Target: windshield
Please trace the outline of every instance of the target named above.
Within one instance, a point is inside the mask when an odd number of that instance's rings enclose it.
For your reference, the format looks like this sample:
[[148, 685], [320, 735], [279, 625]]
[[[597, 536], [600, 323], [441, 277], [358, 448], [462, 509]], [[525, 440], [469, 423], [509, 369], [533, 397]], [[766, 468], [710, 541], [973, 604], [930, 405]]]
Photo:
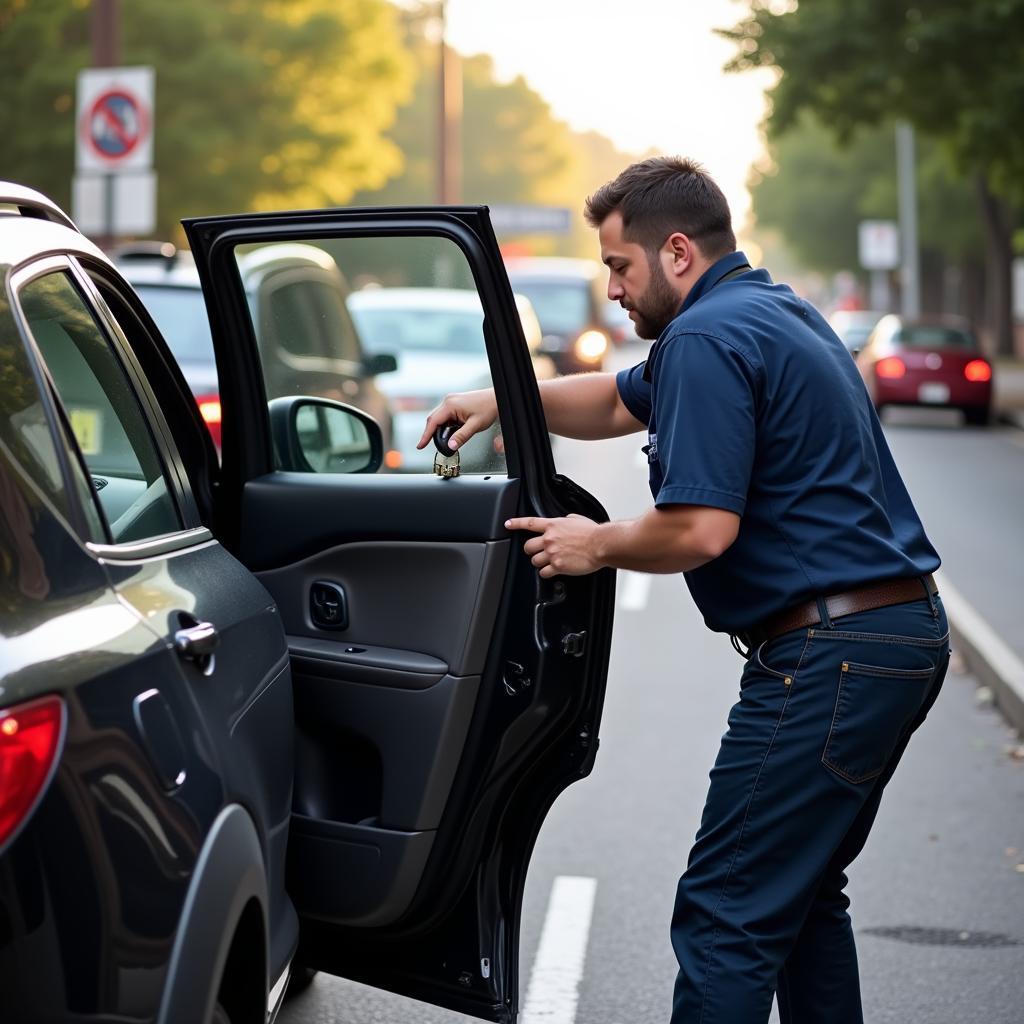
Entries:
[[138, 284], [133, 286], [152, 316], [176, 359], [180, 362], [213, 362], [214, 358], [211, 334], [202, 292], [197, 288]]
[[360, 308], [352, 301], [350, 312], [357, 326], [365, 349], [372, 354], [393, 353], [400, 351], [425, 351], [481, 354], [484, 350], [483, 339], [483, 315], [481, 311], [465, 310], [436, 310], [416, 308]]
[[516, 292], [526, 295], [533, 305], [544, 333], [577, 334], [589, 325], [590, 319], [588, 304], [588, 285], [586, 281], [548, 281], [512, 278], [513, 287]]
[[918, 325], [920, 326], [905, 327], [892, 339], [900, 345], [916, 348], [950, 348], [973, 349], [977, 347], [974, 339], [968, 332], [952, 328], [933, 325]]

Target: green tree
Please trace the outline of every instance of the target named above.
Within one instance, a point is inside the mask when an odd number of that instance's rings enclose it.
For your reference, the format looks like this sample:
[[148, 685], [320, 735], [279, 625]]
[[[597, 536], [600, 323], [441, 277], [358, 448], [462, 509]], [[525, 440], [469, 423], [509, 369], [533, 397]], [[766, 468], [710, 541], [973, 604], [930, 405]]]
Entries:
[[[758, 226], [780, 232], [794, 256], [806, 267], [824, 273], [858, 269], [858, 225], [863, 219], [894, 219], [898, 213], [892, 124], [856, 128], [843, 144], [811, 114], [803, 113], [781, 134], [769, 126], [769, 156], [754, 168], [749, 182]], [[946, 263], [955, 265], [961, 273], [972, 277], [983, 254], [982, 233], [970, 188], [955, 175], [944, 147], [925, 139], [918, 148], [919, 235], [925, 267], [933, 271], [928, 282], [933, 306], [943, 307], [936, 278]]]
[[941, 141], [959, 174], [973, 184], [986, 232], [993, 323], [1000, 351], [1012, 351], [1010, 268], [1015, 210], [1024, 205], [1024, 137], [1012, 127], [1024, 122], [1024, 0], [976, 0], [968, 5], [955, 0], [863, 0], [854, 6], [837, 0], [803, 0], [800, 4], [770, 0], [750, 0], [750, 15], [723, 35], [735, 42], [739, 52], [729, 66], [735, 70], [768, 66], [782, 71], [772, 94], [771, 126], [778, 133], [794, 125], [801, 111], [810, 110], [840, 139], [849, 139], [858, 126], [883, 124], [899, 117], [908, 120], [925, 136]]
[[[155, 66], [156, 72], [154, 165], [158, 176], [158, 234], [170, 234], [182, 216], [239, 210], [344, 203], [357, 189], [377, 185], [401, 169], [401, 152], [381, 134], [391, 125], [397, 104], [406, 98], [412, 80], [403, 57], [396, 11], [383, 0], [239, 0], [214, 4], [203, 0], [135, 0], [120, 5], [120, 64]], [[90, 31], [91, 8], [87, 0], [0, 0], [0, 88], [4, 97], [0, 125], [4, 141], [1, 174], [38, 188], [68, 205], [74, 160], [76, 73], [91, 64]]]

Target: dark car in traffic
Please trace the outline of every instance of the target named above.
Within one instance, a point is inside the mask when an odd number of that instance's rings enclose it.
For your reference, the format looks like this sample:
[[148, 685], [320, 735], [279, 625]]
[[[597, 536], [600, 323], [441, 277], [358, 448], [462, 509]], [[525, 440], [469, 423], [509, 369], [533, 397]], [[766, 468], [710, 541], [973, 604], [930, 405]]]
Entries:
[[507, 259], [506, 269], [514, 291], [525, 295], [534, 306], [542, 331], [540, 351], [551, 357], [560, 374], [602, 369], [610, 346], [610, 333], [607, 323], [604, 268], [597, 261], [557, 257], [523, 257]]
[[[561, 790], [589, 773], [594, 762], [610, 645], [615, 573], [544, 580], [502, 524], [516, 514], [606, 516], [597, 501], [555, 470], [528, 347], [485, 208], [341, 209], [202, 218], [184, 222], [209, 313], [224, 419], [220, 460], [186, 381], [152, 316], [114, 264], [47, 198], [18, 184], [0, 183], [0, 893], [0, 1019], [21, 1024], [149, 1022], [160, 1024], [263, 1024], [274, 1019], [291, 976], [324, 971], [505, 1024], [517, 1014], [519, 914], [530, 856], [545, 814]], [[444, 267], [463, 259], [483, 310], [478, 337], [497, 387], [504, 461], [485, 475], [383, 474], [383, 431], [367, 411], [322, 396], [274, 395], [241, 264], [262, 248], [297, 243], [321, 247], [352, 268], [364, 250], [380, 265], [381, 240]]]
[[[239, 260], [238, 270], [251, 308], [266, 377], [268, 397], [295, 394], [317, 395], [343, 401], [369, 412], [384, 429], [386, 448], [391, 449], [391, 412], [374, 378], [395, 369], [394, 353], [367, 354], [346, 306], [350, 287], [332, 257], [320, 247], [294, 243], [280, 243], [256, 249]], [[221, 444], [222, 414], [214, 350], [199, 276], [191, 253], [167, 243], [147, 245], [134, 244], [121, 247], [115, 254], [115, 263], [143, 300], [163, 334], [185, 376], [217, 445]]]
[[909, 318], [888, 314], [878, 322], [857, 357], [857, 364], [876, 409], [881, 413], [888, 406], [919, 406], [955, 408], [962, 411], [968, 424], [985, 425], [991, 416], [993, 378], [992, 364], [983, 354], [966, 321], [956, 317]]

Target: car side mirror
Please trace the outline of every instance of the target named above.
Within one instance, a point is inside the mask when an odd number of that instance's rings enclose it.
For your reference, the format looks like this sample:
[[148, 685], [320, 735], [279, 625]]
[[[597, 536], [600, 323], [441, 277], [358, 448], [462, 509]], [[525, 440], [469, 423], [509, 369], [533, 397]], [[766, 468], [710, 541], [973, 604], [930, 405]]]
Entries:
[[367, 375], [372, 377], [377, 375], [396, 371], [398, 367], [398, 362], [396, 356], [390, 353], [380, 353], [365, 358], [363, 363], [364, 371]]
[[383, 463], [383, 435], [380, 427], [370, 415], [350, 405], [323, 398], [300, 396], [285, 396], [269, 401], [270, 426], [274, 447], [276, 468], [287, 471], [329, 473], [374, 473]]

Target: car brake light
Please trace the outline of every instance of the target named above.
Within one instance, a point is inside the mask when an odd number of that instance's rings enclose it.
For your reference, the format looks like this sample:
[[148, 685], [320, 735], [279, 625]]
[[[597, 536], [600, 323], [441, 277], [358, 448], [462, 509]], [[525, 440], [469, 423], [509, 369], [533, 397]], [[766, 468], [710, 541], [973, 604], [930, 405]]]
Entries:
[[403, 457], [401, 452], [394, 449], [390, 449], [385, 454], [384, 459], [384, 463], [387, 468], [394, 470], [400, 468], [403, 463]]
[[964, 375], [967, 380], [973, 382], [986, 382], [991, 380], [992, 376], [991, 366], [984, 359], [974, 359], [967, 363], [964, 368]]
[[222, 410], [219, 395], [215, 393], [213, 394], [201, 395], [196, 398], [200, 413], [219, 451], [221, 445]]
[[898, 357], [892, 356], [879, 360], [875, 365], [875, 373], [877, 377], [888, 379], [895, 379], [902, 378], [906, 372], [906, 367], [903, 361]]
[[60, 698], [52, 696], [0, 710], [0, 847], [15, 832], [28, 816], [48, 779], [59, 748], [63, 722], [63, 703]]

